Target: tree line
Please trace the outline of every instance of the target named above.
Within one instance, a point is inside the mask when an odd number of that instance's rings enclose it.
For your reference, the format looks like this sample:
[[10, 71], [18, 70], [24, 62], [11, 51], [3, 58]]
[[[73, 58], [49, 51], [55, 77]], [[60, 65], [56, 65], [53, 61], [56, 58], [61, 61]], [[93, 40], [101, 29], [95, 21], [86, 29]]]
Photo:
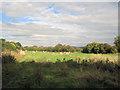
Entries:
[[25, 50], [32, 51], [42, 51], [55, 52], [81, 52], [83, 50], [80, 48], [73, 48], [72, 46], [68, 45], [57, 44], [56, 46], [52, 47], [41, 47], [35, 46], [27, 47], [29, 46], [24, 47]]
[[107, 43], [99, 43], [95, 42], [91, 43], [84, 47], [82, 52], [85, 53], [100, 53], [104, 54], [111, 53], [115, 53], [120, 52], [120, 36], [118, 36], [114, 38], [114, 45], [112, 46]]
[[112, 46], [107, 43], [99, 43], [95, 42], [87, 44], [85, 47], [81, 48], [73, 48], [72, 46], [68, 45], [57, 44], [56, 46], [52, 47], [44, 47], [40, 46], [42, 47], [34, 46], [28, 46], [30, 47], [26, 46], [24, 47], [20, 44], [22, 43], [16, 42], [11, 42], [7, 41], [4, 39], [0, 39], [0, 43], [3, 43], [1, 44], [2, 46], [2, 51], [7, 50], [5, 49], [10, 50], [17, 51], [17, 49], [19, 49], [31, 51], [41, 51], [56, 52], [75, 52], [90, 53], [97, 53], [95, 54], [100, 53], [104, 54], [111, 53], [115, 53], [120, 52], [120, 36], [118, 36], [114, 38], [114, 46]]

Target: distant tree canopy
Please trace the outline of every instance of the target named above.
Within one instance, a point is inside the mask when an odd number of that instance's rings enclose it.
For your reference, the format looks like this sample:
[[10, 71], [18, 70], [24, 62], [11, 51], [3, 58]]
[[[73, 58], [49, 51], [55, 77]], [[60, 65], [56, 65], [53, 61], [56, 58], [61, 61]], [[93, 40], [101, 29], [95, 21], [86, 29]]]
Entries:
[[114, 43], [118, 50], [119, 53], [120, 51], [120, 36], [118, 36], [113, 39], [115, 40]]
[[25, 50], [34, 51], [43, 51], [56, 52], [73, 52], [78, 51], [76, 52], [81, 52], [83, 50], [80, 48], [72, 48], [71, 46], [67, 45], [57, 44], [56, 46], [52, 47], [40, 47], [34, 46], [28, 47], [24, 47]]
[[[2, 45], [2, 51], [6, 50], [7, 49], [12, 50], [16, 51], [15, 50], [19, 49], [31, 51], [41, 51], [56, 52], [76, 52], [91, 53], [97, 53], [95, 54], [100, 53], [104, 54], [111, 53], [115, 53], [120, 52], [120, 36], [118, 36], [113, 39], [115, 39], [114, 44], [116, 45], [112, 46], [107, 43], [98, 43], [96, 42], [90, 43], [84, 47], [82, 48], [73, 48], [72, 46], [68, 45], [64, 45], [60, 44], [60, 43], [53, 47], [47, 47], [39, 46], [41, 47], [35, 46], [30, 46], [22, 47], [21, 43], [18, 42], [14, 43], [16, 42], [11, 42], [7, 41], [4, 39], [0, 39], [0, 45]], [[1, 50], [1, 46], [0, 48]]]
[[22, 49], [22, 45], [18, 42], [17, 43], [13, 42], [6, 41], [5, 39], [0, 39], [0, 42], [2, 46], [2, 51], [7, 50], [5, 49], [10, 50], [16, 51], [18, 49]]
[[116, 46], [112, 46], [106, 43], [100, 43], [94, 42], [89, 44], [83, 48], [83, 53], [97, 53], [95, 54], [100, 53], [104, 54], [109, 53], [117, 53], [117, 47]]

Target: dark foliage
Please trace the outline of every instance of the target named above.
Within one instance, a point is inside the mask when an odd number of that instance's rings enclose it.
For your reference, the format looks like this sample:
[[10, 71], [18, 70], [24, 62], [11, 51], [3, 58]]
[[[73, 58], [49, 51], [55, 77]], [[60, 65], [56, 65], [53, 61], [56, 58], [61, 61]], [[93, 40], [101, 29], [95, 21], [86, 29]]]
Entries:
[[82, 52], [85, 53], [96, 53], [94, 54], [100, 53], [104, 54], [111, 53], [117, 53], [117, 47], [116, 46], [112, 46], [106, 43], [100, 43], [95, 42], [91, 43], [84, 47]]
[[15, 56], [7, 55], [2, 55], [2, 64], [9, 63], [13, 63], [17, 60], [13, 57]]
[[115, 40], [114, 43], [118, 50], [119, 53], [120, 51], [120, 36], [118, 36], [113, 39]]

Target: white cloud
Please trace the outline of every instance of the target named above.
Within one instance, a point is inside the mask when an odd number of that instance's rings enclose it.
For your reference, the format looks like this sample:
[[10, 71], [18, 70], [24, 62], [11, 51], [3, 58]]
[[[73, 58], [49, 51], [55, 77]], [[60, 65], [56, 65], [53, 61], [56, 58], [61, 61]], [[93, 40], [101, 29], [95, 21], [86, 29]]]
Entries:
[[[28, 17], [28, 19], [34, 20], [38, 20], [40, 21], [35, 21], [33, 22], [28, 20], [27, 22], [15, 23], [10, 22], [8, 23], [4, 22], [3, 25], [3, 33], [5, 38], [11, 40], [16, 40], [21, 42], [25, 45], [33, 44], [40, 45], [54, 45], [58, 43], [64, 43], [72, 45], [81, 46], [85, 45], [90, 42], [96, 41], [97, 42], [107, 42], [112, 45], [114, 37], [117, 36], [118, 30], [117, 22], [118, 22], [117, 18], [118, 16], [117, 3], [73, 3], [75, 2], [69, 3], [55, 3], [52, 8], [48, 8], [48, 6], [50, 6], [54, 3], [32, 3], [28, 2], [30, 3], [3, 3], [3, 14], [4, 12], [7, 16], [14, 17]], [[5, 33], [8, 33], [9, 37], [5, 36], [4, 32]], [[57, 15], [55, 11], [59, 12]], [[37, 41], [41, 40], [40, 41], [40, 42]], [[24, 42], [27, 41], [29, 42]]]

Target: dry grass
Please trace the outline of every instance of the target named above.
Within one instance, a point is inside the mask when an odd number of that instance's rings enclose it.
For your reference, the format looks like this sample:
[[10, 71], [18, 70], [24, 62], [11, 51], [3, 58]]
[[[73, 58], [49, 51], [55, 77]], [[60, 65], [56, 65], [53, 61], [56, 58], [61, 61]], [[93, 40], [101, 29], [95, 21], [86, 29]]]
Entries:
[[29, 55], [27, 55], [19, 62], [26, 61], [31, 61], [36, 59], [36, 58]]
[[103, 60], [101, 61], [109, 60], [111, 62], [117, 63], [118, 61], [118, 56], [114, 57], [110, 56], [104, 56], [101, 54], [93, 54], [88, 58], [90, 59], [94, 60], [93, 59], [96, 61], [100, 61]]
[[20, 61], [22, 58], [22, 56], [18, 53], [14, 51], [5, 51], [1, 53], [3, 54], [1, 55], [10, 55], [15, 57], [17, 61]]

